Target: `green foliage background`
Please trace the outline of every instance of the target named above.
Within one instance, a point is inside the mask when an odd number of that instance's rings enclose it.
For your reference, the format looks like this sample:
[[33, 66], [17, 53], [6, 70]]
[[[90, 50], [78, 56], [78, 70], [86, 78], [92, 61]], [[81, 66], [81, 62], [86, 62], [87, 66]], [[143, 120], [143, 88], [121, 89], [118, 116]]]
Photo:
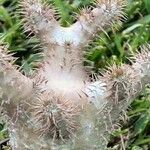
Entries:
[[[118, 23], [112, 28], [106, 30], [107, 34], [105, 33], [100, 33], [87, 48], [87, 52], [85, 64], [89, 68], [94, 72], [98, 72], [105, 68], [109, 64], [115, 63], [120, 64], [124, 62], [129, 63], [127, 57], [134, 54], [136, 49], [141, 45], [146, 43], [150, 43], [150, 0], [128, 0], [128, 4], [125, 11], [126, 11], [127, 19], [122, 24]], [[19, 14], [17, 12], [17, 6], [18, 0], [0, 0], [0, 40], [8, 44], [9, 48], [15, 55], [18, 59], [17, 63], [21, 66], [23, 72], [28, 75], [32, 74], [33, 70], [36, 66], [37, 62], [41, 60], [41, 56], [37, 53], [40, 51], [39, 40], [35, 37], [29, 37], [28, 34], [23, 32], [22, 23], [21, 23]], [[110, 142], [109, 146], [114, 146], [115, 149], [132, 150], [150, 150], [150, 88], [147, 88], [140, 97], [135, 100], [131, 106], [121, 122], [122, 125], [120, 129], [112, 133], [112, 139]], [[62, 26], [68, 26], [74, 22], [75, 22], [75, 13], [79, 13], [80, 9], [87, 6], [92, 5], [93, 0], [46, 0], [50, 3], [52, 3], [59, 12], [60, 20]], [[3, 122], [1, 120], [0, 129], [0, 140], [7, 137], [7, 131]]]

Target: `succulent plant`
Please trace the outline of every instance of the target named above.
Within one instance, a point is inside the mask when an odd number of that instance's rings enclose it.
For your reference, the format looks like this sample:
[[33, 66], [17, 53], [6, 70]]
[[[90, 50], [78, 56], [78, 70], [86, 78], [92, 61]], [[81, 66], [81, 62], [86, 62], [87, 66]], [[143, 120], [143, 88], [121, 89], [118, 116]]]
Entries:
[[109, 66], [105, 72], [100, 75], [99, 74], [92, 76], [90, 72], [83, 66], [84, 58], [85, 48], [100, 31], [105, 32], [106, 27], [112, 27], [114, 22], [123, 20], [125, 16], [123, 12], [125, 5], [125, 0], [99, 0], [95, 1], [95, 7], [82, 10], [75, 23], [69, 27], [61, 27], [56, 17], [57, 13], [53, 7], [39, 0], [22, 0], [20, 3], [20, 11], [23, 16], [24, 27], [26, 32], [34, 33], [40, 39], [43, 52], [43, 60], [38, 68], [32, 76], [25, 76], [19, 71], [19, 67], [14, 65], [15, 59], [12, 55], [7, 52], [7, 46], [1, 44], [0, 49], [0, 86], [3, 100], [2, 104], [3, 112], [7, 119], [8, 126], [10, 137], [10, 143], [13, 150], [36, 150], [63, 149], [67, 150], [76, 149], [91, 149], [106, 150], [110, 134], [119, 126], [118, 121], [122, 111], [126, 110], [134, 98], [139, 95], [144, 88], [150, 83], [150, 45], [141, 47], [141, 52], [137, 52], [136, 56], [131, 59], [131, 65], [122, 64], [119, 66], [115, 65]]

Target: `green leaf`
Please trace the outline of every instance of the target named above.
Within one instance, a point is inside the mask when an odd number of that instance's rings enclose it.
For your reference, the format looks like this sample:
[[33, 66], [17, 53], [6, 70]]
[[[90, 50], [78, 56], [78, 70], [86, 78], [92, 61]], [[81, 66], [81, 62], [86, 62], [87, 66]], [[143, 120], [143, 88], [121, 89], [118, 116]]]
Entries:
[[133, 146], [131, 150], [144, 150], [142, 148], [138, 146], [134, 146], [134, 148]]
[[137, 141], [136, 142], [135, 144], [137, 145], [150, 144], [150, 136], [149, 138], [141, 139]]
[[1, 5], [7, 0], [0, 0], [0, 5]]
[[148, 12], [150, 13], [150, 0], [144, 0], [145, 6]]
[[10, 15], [6, 9], [2, 6], [0, 6], [0, 20], [5, 22], [9, 25], [12, 25], [12, 19]]
[[145, 130], [148, 125], [148, 124], [150, 121], [150, 109], [148, 110], [144, 113], [142, 115], [136, 122], [134, 126], [134, 133], [137, 135], [141, 133]]

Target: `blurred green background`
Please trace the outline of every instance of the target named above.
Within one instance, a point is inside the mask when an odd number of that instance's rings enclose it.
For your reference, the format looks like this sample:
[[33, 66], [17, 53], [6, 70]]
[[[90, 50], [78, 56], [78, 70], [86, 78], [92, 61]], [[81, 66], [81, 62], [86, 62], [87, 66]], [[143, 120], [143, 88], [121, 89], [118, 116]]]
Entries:
[[[107, 34], [105, 33], [100, 33], [87, 48], [87, 54], [84, 56], [86, 57], [85, 66], [93, 72], [98, 72], [105, 68], [108, 64], [113, 64], [114, 62], [118, 64], [125, 63], [129, 63], [127, 57], [134, 55], [136, 50], [139, 46], [150, 42], [150, 0], [128, 0], [127, 6], [125, 10], [127, 18], [123, 23], [116, 23], [113, 27], [106, 30]], [[21, 66], [22, 70], [26, 75], [30, 75], [33, 73], [33, 69], [37, 66], [38, 62], [42, 59], [39, 53], [41, 49], [39, 41], [36, 37], [32, 36], [28, 37], [28, 33], [24, 33], [21, 21], [21, 18], [17, 10], [18, 0], [0, 0], [0, 40], [8, 44], [9, 48], [15, 55], [18, 59], [16, 63]], [[109, 146], [119, 150], [150, 150], [150, 88], [148, 87], [132, 104], [127, 113], [124, 115], [121, 123], [119, 123], [123, 125], [119, 129], [112, 134], [112, 138], [109, 144]], [[59, 12], [59, 16], [62, 26], [68, 26], [75, 22], [75, 13], [79, 13], [80, 9], [87, 6], [92, 5], [93, 0], [47, 0], [48, 3], [52, 3]], [[0, 141], [8, 136], [6, 127], [2, 118], [0, 121]]]

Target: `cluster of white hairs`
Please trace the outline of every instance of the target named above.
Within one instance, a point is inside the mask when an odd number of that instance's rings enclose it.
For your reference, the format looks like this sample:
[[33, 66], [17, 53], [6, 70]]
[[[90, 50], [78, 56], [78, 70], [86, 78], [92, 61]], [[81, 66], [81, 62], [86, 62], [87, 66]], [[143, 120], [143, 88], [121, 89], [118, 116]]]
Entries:
[[95, 150], [106, 150], [110, 134], [117, 128], [119, 117], [122, 111], [126, 109], [135, 97], [139, 95], [144, 88], [150, 83], [150, 45], [141, 47], [141, 51], [136, 54], [132, 59], [132, 65], [123, 64], [119, 66], [115, 65], [108, 67], [107, 71], [102, 76], [97, 75], [96, 79], [90, 79], [90, 73], [85, 68], [83, 64], [83, 57], [85, 46], [97, 35], [99, 31], [104, 31], [106, 27], [111, 27], [114, 22], [124, 19], [124, 15], [123, 11], [125, 4], [125, 0], [99, 0], [95, 1], [94, 7], [88, 9], [82, 10], [75, 23], [69, 27], [61, 27], [55, 16], [55, 10], [44, 2], [37, 0], [23, 0], [20, 2], [21, 12], [23, 16], [25, 31], [30, 32], [38, 36], [43, 46], [43, 51], [44, 59], [41, 66], [35, 72], [33, 77], [27, 77], [20, 73], [14, 63], [15, 59], [7, 52], [7, 47], [1, 44], [0, 49], [0, 81], [1, 95], [3, 99], [2, 103], [3, 113], [6, 117], [10, 136], [10, 143], [13, 150], [82, 150], [86, 149]]

